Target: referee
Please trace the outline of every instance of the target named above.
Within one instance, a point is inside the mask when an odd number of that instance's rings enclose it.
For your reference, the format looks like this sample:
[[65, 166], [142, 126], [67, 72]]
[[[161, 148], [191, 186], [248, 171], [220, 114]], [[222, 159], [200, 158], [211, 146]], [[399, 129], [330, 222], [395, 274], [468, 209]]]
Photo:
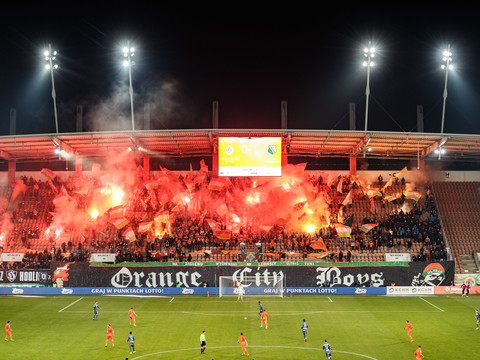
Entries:
[[201, 354], [204, 354], [204, 352], [206, 348], [206, 339], [205, 332], [207, 331], [203, 330], [200, 336], [201, 350]]

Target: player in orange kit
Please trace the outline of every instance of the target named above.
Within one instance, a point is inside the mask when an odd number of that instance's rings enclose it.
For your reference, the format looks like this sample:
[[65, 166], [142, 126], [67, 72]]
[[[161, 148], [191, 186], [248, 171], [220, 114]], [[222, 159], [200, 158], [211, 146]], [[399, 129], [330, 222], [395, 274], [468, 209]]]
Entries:
[[133, 326], [136, 326], [136, 317], [137, 315], [133, 309], [133, 308], [132, 306], [128, 313], [129, 315], [130, 320], [130, 324], [131, 326], [133, 321]]
[[108, 324], [107, 329], [107, 335], [105, 344], [105, 348], [106, 346], [107, 348], [108, 340], [111, 340], [112, 346], [113, 348], [114, 346], [114, 341], [113, 337], [114, 335], [114, 331], [110, 324]]
[[241, 332], [240, 337], [239, 337], [237, 342], [241, 344], [242, 348], [242, 355], [246, 355], [249, 356], [249, 354], [246, 348], [248, 345], [247, 341], [243, 334], [243, 332]]
[[423, 356], [421, 347], [420, 344], [414, 354], [416, 356], [416, 360], [422, 360], [420, 359], [425, 357]]
[[412, 327], [411, 322], [410, 324], [408, 320], [406, 320], [406, 324], [404, 329], [407, 330], [407, 333], [412, 343], [414, 341], [411, 335], [412, 331]]
[[260, 327], [263, 327], [263, 323], [265, 323], [265, 328], [268, 328], [267, 317], [268, 319], [268, 314], [265, 309], [264, 310], [261, 315], [261, 323]]
[[5, 341], [9, 340], [8, 339], [9, 336], [12, 342], [13, 340], [14, 342], [12, 335], [12, 330], [10, 325], [10, 321], [7, 321], [6, 325], [5, 326], [6, 334]]

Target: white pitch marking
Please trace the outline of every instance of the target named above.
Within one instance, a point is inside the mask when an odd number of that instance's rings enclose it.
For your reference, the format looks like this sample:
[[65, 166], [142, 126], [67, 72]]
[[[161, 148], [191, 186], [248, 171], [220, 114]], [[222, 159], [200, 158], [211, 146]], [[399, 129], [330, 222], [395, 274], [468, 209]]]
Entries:
[[171, 303], [174, 299], [174, 298], [173, 296], [169, 302]]
[[79, 301], [83, 299], [83, 297], [82, 297], [78, 299], [69, 305], [58, 311], [59, 312], [61, 312], [66, 309], [73, 305]]
[[[198, 348], [187, 348], [183, 349], [168, 350], [147, 354], [142, 355], [131, 358], [133, 360], [156, 355], [177, 352], [198, 350]], [[295, 349], [308, 350], [319, 351], [323, 351], [323, 349], [287, 346], [249, 346], [249, 348], [272, 348]], [[336, 353], [343, 353], [352, 355], [368, 359], [374, 360], [378, 360], [376, 358], [361, 354], [350, 352], [335, 350]], [[215, 349], [234, 348], [238, 348], [238, 346], [219, 346], [217, 347], [210, 347], [207, 349]]]
[[437, 306], [426, 300], [422, 297], [419, 298], [424, 301], [433, 307], [443, 312], [444, 312], [444, 310]]
[[333, 302], [331, 298], [329, 297], [327, 297], [330, 302]]

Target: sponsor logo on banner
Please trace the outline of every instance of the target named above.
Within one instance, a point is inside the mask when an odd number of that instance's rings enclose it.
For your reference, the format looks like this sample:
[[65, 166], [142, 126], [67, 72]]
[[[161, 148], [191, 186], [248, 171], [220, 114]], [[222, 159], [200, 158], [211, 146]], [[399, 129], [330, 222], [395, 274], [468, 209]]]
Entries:
[[186, 294], [192, 294], [194, 293], [194, 289], [189, 289], [185, 288], [182, 290], [182, 294], [188, 295]]
[[367, 293], [367, 289], [363, 288], [356, 288], [355, 293], [356, 294], [365, 294]]
[[24, 290], [20, 288], [13, 288], [12, 290], [12, 294], [23, 294]]
[[73, 294], [74, 290], [73, 289], [63, 288], [61, 292], [62, 294], [67, 295]]
[[399, 296], [418, 295], [433, 295], [434, 293], [434, 286], [422, 287], [398, 286], [389, 287], [391, 286], [387, 287], [387, 295]]
[[414, 278], [412, 282], [412, 286], [438, 286], [442, 285], [445, 279], [445, 270], [443, 266], [439, 263], [431, 263], [425, 267], [422, 273], [418, 273]]

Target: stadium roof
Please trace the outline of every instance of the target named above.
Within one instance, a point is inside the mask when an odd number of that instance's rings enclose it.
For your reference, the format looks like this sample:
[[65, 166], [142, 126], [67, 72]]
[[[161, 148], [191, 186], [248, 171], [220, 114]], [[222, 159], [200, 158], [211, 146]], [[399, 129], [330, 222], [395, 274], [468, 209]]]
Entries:
[[480, 135], [435, 133], [406, 133], [392, 132], [337, 130], [270, 130], [197, 129], [193, 130], [152, 130], [105, 132], [87, 132], [0, 136], [0, 159], [24, 162], [59, 159], [58, 150], [68, 154], [90, 158], [102, 158], [111, 156], [112, 152], [126, 150], [130, 147], [148, 154], [152, 157], [196, 157], [213, 155], [218, 142], [218, 138], [224, 136], [249, 137], [282, 137], [283, 151], [290, 156], [313, 157], [340, 157], [347, 158], [351, 155], [369, 158], [396, 159], [438, 159], [438, 149], [442, 149], [441, 159], [460, 161], [480, 160]]

